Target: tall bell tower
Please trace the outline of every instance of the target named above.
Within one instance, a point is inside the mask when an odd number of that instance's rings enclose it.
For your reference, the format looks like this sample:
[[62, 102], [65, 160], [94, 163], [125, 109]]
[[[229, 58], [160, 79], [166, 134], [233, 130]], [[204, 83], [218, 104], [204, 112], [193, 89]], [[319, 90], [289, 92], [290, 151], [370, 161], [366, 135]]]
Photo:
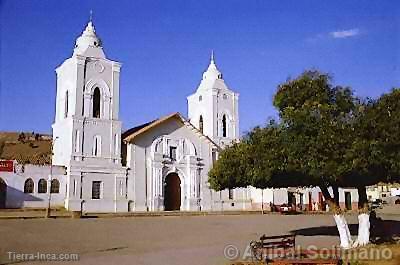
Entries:
[[222, 74], [218, 69], [216, 65], [213, 51], [211, 55], [210, 63], [207, 70], [203, 74], [202, 80], [195, 93], [187, 97], [188, 103], [188, 117], [191, 123], [199, 129], [204, 134], [212, 139], [216, 143], [222, 147], [228, 145], [239, 138], [239, 121], [238, 104], [239, 94], [229, 89], [225, 83]]
[[53, 163], [57, 165], [68, 165], [76, 161], [94, 164], [110, 162], [116, 164], [120, 164], [120, 147], [121, 123], [119, 119], [119, 80], [121, 64], [106, 58], [102, 46], [102, 42], [96, 34], [92, 21], [90, 21], [81, 35], [77, 39], [72, 57], [66, 60], [56, 69], [57, 79], [56, 114], [53, 126], [54, 148]]
[[65, 166], [67, 170], [67, 189], [66, 208], [70, 210], [117, 211], [117, 206], [119, 199], [124, 200], [126, 188], [126, 175], [121, 163], [121, 122], [119, 118], [119, 85], [121, 64], [106, 58], [101, 40], [97, 35], [91, 18], [83, 32], [77, 39], [72, 57], [68, 58], [56, 69], [57, 79], [56, 112], [53, 127], [53, 165]]

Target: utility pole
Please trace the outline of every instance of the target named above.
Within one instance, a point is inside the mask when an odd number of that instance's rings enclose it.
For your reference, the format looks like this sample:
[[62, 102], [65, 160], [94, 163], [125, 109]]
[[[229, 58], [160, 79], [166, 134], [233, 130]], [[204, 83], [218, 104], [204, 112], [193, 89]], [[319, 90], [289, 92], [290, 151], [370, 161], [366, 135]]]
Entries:
[[54, 154], [53, 153], [53, 148], [55, 141], [59, 138], [57, 137], [54, 139], [52, 139], [51, 144], [51, 156], [50, 173], [49, 177], [48, 194], [48, 204], [46, 210], [46, 218], [50, 218], [51, 214], [51, 191], [52, 181], [53, 169], [52, 158]]

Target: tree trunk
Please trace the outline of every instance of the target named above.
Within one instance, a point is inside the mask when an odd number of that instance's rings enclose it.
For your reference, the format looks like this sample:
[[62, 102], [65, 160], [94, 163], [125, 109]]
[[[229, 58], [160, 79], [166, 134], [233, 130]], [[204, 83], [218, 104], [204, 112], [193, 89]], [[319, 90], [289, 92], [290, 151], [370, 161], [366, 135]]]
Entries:
[[348, 249], [352, 247], [352, 241], [350, 232], [348, 226], [347, 222], [343, 213], [340, 208], [339, 203], [339, 197], [338, 188], [333, 186], [333, 190], [336, 198], [332, 198], [332, 197], [329, 192], [328, 187], [321, 185], [320, 188], [323, 195], [329, 206], [330, 211], [332, 211], [335, 222], [336, 223], [340, 238], [340, 246], [344, 249]]
[[370, 227], [368, 203], [366, 191], [365, 187], [358, 187], [359, 202], [358, 203], [359, 214], [358, 216], [359, 224], [358, 233], [358, 237], [356, 241], [353, 246], [355, 247], [360, 246], [364, 246], [368, 244], [370, 239]]
[[262, 216], [264, 213], [264, 206], [263, 193], [263, 189], [261, 189], [262, 201], [261, 210], [262, 208]]
[[333, 199], [336, 205], [339, 205], [339, 189], [337, 185], [333, 185], [332, 187], [333, 193], [333, 197], [334, 195]]
[[336, 223], [340, 238], [340, 247], [344, 249], [348, 249], [352, 247], [352, 241], [351, 236], [345, 216], [341, 213], [339, 214], [334, 214], [334, 219]]

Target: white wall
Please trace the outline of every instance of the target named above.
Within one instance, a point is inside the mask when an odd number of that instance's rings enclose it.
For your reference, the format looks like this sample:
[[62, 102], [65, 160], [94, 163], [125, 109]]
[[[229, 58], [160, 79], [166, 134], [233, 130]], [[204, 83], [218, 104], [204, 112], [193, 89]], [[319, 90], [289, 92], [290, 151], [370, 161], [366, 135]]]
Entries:
[[400, 188], [391, 188], [391, 196], [400, 196]]
[[[9, 208], [38, 207], [47, 207], [50, 190], [50, 183], [49, 179], [50, 171], [50, 166], [26, 165], [24, 166], [15, 164], [16, 172], [0, 172], [0, 177], [7, 183], [7, 190], [6, 207]], [[64, 202], [66, 190], [66, 180], [65, 169], [62, 167], [53, 167], [53, 172], [52, 179], [57, 179], [60, 184], [59, 194], [53, 193], [51, 195], [51, 206], [64, 207]], [[30, 194], [24, 194], [24, 187], [25, 181], [30, 178], [34, 181], [34, 192]], [[38, 183], [40, 179], [45, 179], [47, 182], [47, 193], [38, 193]]]
[[[200, 202], [202, 211], [211, 209], [211, 193], [208, 187], [208, 174], [212, 161], [212, 149], [216, 147], [202, 135], [196, 132], [188, 126], [184, 125], [176, 119], [169, 119], [156, 127], [143, 134], [136, 137], [127, 149], [129, 153], [127, 164], [130, 165], [129, 174], [130, 183], [128, 189], [128, 199], [134, 202], [134, 209], [139, 211], [146, 210], [148, 206], [152, 211], [152, 200], [155, 200], [154, 196], [160, 196], [153, 193], [154, 185], [161, 185], [160, 180], [153, 177], [155, 173], [155, 167], [162, 167], [163, 171], [163, 178], [169, 172], [177, 172], [181, 179], [182, 190], [181, 195], [183, 199], [181, 206], [181, 210], [196, 210], [194, 203], [189, 201], [196, 199], [190, 192], [195, 184], [192, 179], [194, 172], [201, 167], [200, 184]], [[182, 157], [176, 161], [171, 161], [162, 157], [152, 158], [152, 152], [151, 147], [154, 141], [161, 136], [166, 136], [169, 140], [168, 141], [174, 142], [186, 139], [195, 145], [196, 152], [196, 156], [190, 156]], [[166, 162], [163, 167], [159, 161], [162, 161], [164, 159]]]

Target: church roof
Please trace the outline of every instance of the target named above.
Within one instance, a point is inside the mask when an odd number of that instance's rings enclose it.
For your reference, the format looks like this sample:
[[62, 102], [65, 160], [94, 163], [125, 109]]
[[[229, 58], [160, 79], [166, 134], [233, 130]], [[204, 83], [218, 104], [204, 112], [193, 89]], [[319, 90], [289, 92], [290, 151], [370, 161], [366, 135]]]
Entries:
[[44, 165], [51, 164], [51, 136], [47, 135], [42, 135], [31, 133], [7, 132], [0, 132], [0, 159], [5, 160], [15, 160], [21, 164], [25, 164]]
[[157, 120], [153, 120], [153, 121], [142, 124], [132, 128], [124, 132], [122, 136], [124, 137], [122, 137], [124, 140], [125, 136], [129, 136], [136, 133], [137, 132], [149, 126]]
[[122, 139], [126, 142], [132, 142], [136, 137], [145, 133], [155, 127], [171, 119], [175, 119], [179, 121], [184, 125], [190, 127], [190, 129], [194, 131], [202, 137], [207, 141], [218, 148], [221, 148], [207, 136], [202, 133], [193, 125], [182, 116], [179, 112], [175, 112], [152, 121], [132, 128], [126, 131], [122, 134]]

